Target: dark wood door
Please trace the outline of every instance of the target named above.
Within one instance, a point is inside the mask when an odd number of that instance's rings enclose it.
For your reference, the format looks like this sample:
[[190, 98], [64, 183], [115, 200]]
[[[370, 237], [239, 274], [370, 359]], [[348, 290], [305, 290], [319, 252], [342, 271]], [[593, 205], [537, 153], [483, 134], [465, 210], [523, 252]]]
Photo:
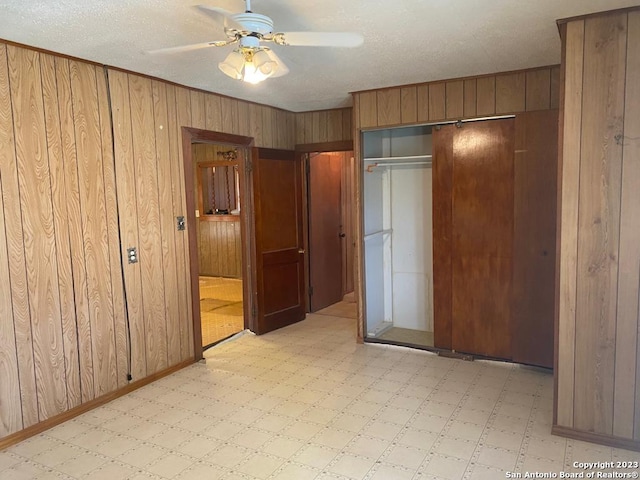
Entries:
[[433, 234], [433, 278], [434, 300], [434, 346], [441, 349], [452, 350], [452, 200], [453, 162], [453, 139], [457, 129], [453, 126], [447, 126], [433, 130], [432, 184]]
[[515, 126], [516, 146], [515, 162], [514, 235], [513, 313], [513, 358], [515, 362], [541, 366], [553, 368], [555, 288], [557, 174], [558, 132], [558, 110], [545, 110], [518, 114]]
[[511, 288], [513, 259], [514, 151], [515, 140], [513, 119], [506, 119], [463, 124], [462, 128], [451, 126], [444, 128], [455, 128], [453, 138], [451, 267], [452, 275], [452, 348], [457, 351], [507, 359], [511, 359]]
[[254, 326], [256, 334], [262, 334], [302, 320], [305, 316], [304, 285], [304, 256], [302, 222], [302, 174], [301, 161], [290, 151], [256, 148], [253, 152], [253, 183], [255, 222], [257, 309]]
[[309, 162], [309, 262], [310, 284], [310, 311], [314, 312], [340, 301], [343, 295], [343, 284], [342, 254], [344, 239], [342, 220], [341, 195], [342, 159], [344, 155], [338, 154], [325, 153], [310, 155]]

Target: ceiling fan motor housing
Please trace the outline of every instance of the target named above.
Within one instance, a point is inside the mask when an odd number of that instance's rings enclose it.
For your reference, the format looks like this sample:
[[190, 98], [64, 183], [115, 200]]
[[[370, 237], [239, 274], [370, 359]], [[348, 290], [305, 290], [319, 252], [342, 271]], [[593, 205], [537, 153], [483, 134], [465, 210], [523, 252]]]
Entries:
[[273, 20], [265, 15], [249, 12], [232, 15], [232, 18], [238, 23], [243, 26], [246, 31], [265, 35], [273, 32]]
[[264, 15], [248, 12], [235, 14], [231, 17], [244, 28], [239, 42], [242, 47], [251, 47], [256, 48], [260, 46], [260, 36], [271, 34], [273, 31], [273, 23], [272, 19]]

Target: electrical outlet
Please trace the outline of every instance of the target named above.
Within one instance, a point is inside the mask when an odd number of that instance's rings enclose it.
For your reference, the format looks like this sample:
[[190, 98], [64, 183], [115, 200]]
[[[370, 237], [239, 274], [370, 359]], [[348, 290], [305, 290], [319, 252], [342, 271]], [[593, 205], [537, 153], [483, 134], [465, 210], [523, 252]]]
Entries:
[[138, 263], [138, 257], [137, 250], [135, 247], [131, 247], [127, 249], [127, 251], [128, 263], [131, 264]]

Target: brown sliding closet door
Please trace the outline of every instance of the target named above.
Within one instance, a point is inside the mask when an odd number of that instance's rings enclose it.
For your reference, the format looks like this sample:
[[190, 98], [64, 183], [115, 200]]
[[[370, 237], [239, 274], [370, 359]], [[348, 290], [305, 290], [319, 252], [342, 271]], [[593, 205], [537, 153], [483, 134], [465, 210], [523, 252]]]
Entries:
[[[435, 166], [434, 193], [434, 250], [436, 255], [434, 275], [444, 274], [444, 278], [436, 286], [436, 316], [436, 345], [444, 348], [450, 331], [450, 348], [456, 351], [506, 359], [511, 359], [510, 290], [513, 255], [513, 205], [514, 119], [507, 119], [463, 124], [461, 128], [451, 125], [442, 127], [434, 137]], [[449, 308], [446, 289], [450, 286], [451, 303]]]

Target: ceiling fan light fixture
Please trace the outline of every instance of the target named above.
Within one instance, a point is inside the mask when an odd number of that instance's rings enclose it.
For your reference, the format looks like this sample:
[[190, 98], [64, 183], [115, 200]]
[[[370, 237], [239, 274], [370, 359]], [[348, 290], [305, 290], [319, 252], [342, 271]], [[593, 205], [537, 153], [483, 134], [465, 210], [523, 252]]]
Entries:
[[244, 48], [237, 49], [230, 53], [224, 61], [219, 63], [219, 69], [229, 77], [253, 84], [256, 84], [272, 76], [278, 70], [278, 64], [276, 60], [272, 58], [264, 48]]
[[219, 69], [226, 75], [232, 78], [237, 79], [242, 79], [243, 70], [245, 63], [245, 59], [244, 55], [240, 51], [236, 49], [231, 52], [224, 60], [218, 64]]

